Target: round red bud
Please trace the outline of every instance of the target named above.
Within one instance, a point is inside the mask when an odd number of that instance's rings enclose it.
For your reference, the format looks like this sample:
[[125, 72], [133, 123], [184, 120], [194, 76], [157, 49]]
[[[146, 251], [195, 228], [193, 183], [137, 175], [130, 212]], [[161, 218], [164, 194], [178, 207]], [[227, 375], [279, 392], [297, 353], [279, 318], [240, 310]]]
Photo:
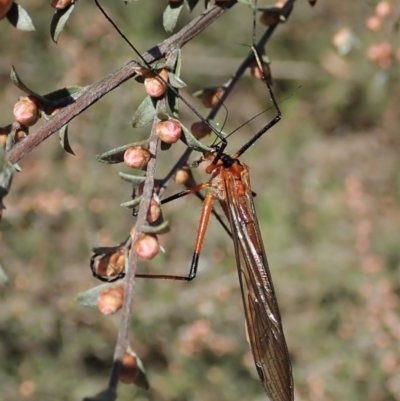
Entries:
[[180, 125], [179, 121], [175, 120], [168, 120], [166, 121], [162, 121], [158, 123], [155, 128], [157, 136], [164, 142], [168, 144], [172, 144], [178, 141], [181, 135], [182, 131], [181, 125]]
[[[164, 69], [163, 69], [159, 72], [159, 76], [154, 75], [149, 77], [145, 78], [144, 83], [146, 90], [147, 94], [152, 97], [158, 97], [162, 96], [165, 92], [167, 88], [167, 86], [166, 82], [168, 82], [168, 72]], [[162, 79], [159, 78], [161, 77]]]
[[116, 313], [120, 309], [121, 309], [123, 305], [124, 293], [124, 286], [122, 285], [118, 287], [113, 287], [104, 289], [100, 294], [98, 298], [98, 308], [103, 315], [108, 315]]
[[30, 97], [25, 97], [17, 102], [14, 106], [13, 115], [14, 113], [14, 118], [17, 122], [21, 124], [29, 127], [34, 125], [38, 120], [40, 116], [39, 108], [36, 103], [32, 101]]
[[130, 384], [135, 382], [138, 376], [139, 372], [138, 364], [137, 362], [137, 358], [131, 350], [132, 349], [128, 348], [125, 353], [123, 357], [120, 371], [120, 375], [119, 377], [120, 381], [126, 384]]
[[135, 249], [139, 257], [144, 260], [149, 260], [155, 257], [160, 251], [160, 246], [156, 234], [145, 234], [141, 233], [138, 239], [135, 244]]
[[179, 184], [184, 184], [189, 180], [190, 176], [190, 170], [188, 166], [183, 166], [175, 173], [174, 177], [174, 181]]
[[210, 127], [203, 121], [200, 121], [193, 123], [191, 127], [191, 131], [195, 138], [197, 139], [201, 139], [210, 134], [211, 134], [212, 131]]
[[1, 20], [7, 15], [11, 8], [13, 3], [13, 0], [0, 0], [0, 20]]
[[147, 165], [151, 158], [151, 154], [146, 148], [139, 146], [134, 146], [127, 149], [124, 154], [124, 161], [127, 166], [132, 168], [139, 169], [144, 169]]

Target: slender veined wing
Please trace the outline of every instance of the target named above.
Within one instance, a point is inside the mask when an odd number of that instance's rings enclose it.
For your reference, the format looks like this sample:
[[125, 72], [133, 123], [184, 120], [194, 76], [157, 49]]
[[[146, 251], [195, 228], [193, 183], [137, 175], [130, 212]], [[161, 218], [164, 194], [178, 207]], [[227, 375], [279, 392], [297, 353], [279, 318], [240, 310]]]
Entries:
[[226, 199], [226, 203], [222, 206], [228, 214], [231, 223], [238, 271], [245, 313], [247, 330], [251, 349], [259, 376], [270, 401], [294, 401], [292, 372], [290, 360], [281, 322], [281, 319], [262, 240], [255, 212], [249, 179], [248, 167], [243, 165], [242, 178], [240, 182], [227, 170], [223, 171]]

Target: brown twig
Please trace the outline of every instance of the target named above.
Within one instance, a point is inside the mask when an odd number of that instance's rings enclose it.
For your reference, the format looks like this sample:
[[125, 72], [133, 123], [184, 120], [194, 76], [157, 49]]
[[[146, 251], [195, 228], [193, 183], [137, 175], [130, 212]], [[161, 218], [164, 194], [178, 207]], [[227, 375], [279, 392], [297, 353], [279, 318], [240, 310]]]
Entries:
[[[71, 98], [71, 104], [62, 109], [61, 111], [22, 141], [16, 144], [7, 154], [7, 160], [12, 163], [16, 163], [20, 160], [42, 142], [56, 132], [66, 124], [111, 91], [115, 89], [124, 82], [135, 76], [139, 65], [134, 61], [130, 61], [126, 65], [99, 81], [84, 88], [75, 99]], [[222, 7], [215, 6], [207, 10], [188, 24], [177, 33], [162, 42], [143, 54], [143, 58], [149, 63], [151, 63], [162, 58], [168, 52], [172, 50], [181, 48], [215, 21], [237, 2], [233, 0]]]

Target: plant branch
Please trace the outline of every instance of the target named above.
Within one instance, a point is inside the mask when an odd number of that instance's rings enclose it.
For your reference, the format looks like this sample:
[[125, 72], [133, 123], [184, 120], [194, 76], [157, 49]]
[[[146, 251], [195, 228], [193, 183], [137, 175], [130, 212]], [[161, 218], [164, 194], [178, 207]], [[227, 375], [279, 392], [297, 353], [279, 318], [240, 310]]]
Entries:
[[[137, 63], [132, 60], [118, 70], [99, 81], [84, 88], [75, 99], [71, 97], [70, 104], [61, 110], [61, 111], [22, 141], [16, 144], [7, 154], [7, 160], [12, 163], [16, 163], [20, 160], [46, 139], [56, 132], [66, 124], [111, 91], [115, 89], [121, 84], [135, 76], [139, 67]], [[149, 64], [164, 57], [166, 53], [174, 49], [179, 49], [209, 26], [235, 4], [237, 0], [232, 0], [223, 7], [215, 6], [207, 10], [188, 24], [177, 33], [155, 46], [147, 52], [143, 54], [143, 57]]]

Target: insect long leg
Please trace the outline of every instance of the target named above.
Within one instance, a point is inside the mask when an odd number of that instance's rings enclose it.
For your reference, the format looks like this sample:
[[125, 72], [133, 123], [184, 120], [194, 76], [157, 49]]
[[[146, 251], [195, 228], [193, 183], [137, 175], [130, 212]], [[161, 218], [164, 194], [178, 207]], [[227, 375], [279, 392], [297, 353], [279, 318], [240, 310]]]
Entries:
[[[161, 279], [165, 279], [181, 281], [191, 281], [196, 277], [198, 266], [199, 257], [201, 252], [208, 224], [213, 208], [213, 204], [215, 196], [211, 191], [205, 198], [203, 203], [199, 226], [197, 234], [195, 246], [190, 269], [188, 276], [161, 275], [137, 274], [136, 273], [136, 277], [144, 278]], [[186, 194], [194, 192], [194, 188], [178, 193], [177, 195], [185, 196]], [[200, 189], [209, 186], [209, 183], [205, 183], [197, 186], [196, 188], [200, 187]], [[171, 197], [175, 199], [175, 196]], [[183, 193], [184, 195], [180, 195]]]

